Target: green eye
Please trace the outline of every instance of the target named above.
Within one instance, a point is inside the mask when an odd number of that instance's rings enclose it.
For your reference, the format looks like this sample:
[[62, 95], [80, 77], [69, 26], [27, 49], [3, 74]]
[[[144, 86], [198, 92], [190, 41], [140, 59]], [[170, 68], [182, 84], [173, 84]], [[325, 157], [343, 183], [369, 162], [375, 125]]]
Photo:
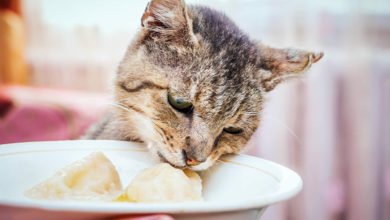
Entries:
[[235, 127], [227, 127], [222, 130], [224, 131], [231, 134], [239, 134], [243, 132], [243, 129]]
[[185, 99], [179, 98], [173, 98], [171, 94], [168, 93], [168, 101], [170, 105], [178, 111], [180, 112], [187, 113], [191, 112], [193, 107], [192, 103], [184, 100]]

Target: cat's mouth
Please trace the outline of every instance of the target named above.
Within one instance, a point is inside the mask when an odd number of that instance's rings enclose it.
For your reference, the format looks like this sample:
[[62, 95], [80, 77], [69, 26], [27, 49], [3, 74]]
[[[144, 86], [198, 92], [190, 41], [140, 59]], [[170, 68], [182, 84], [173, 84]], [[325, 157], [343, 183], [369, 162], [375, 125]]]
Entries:
[[183, 169], [190, 169], [196, 171], [200, 171], [205, 170], [212, 166], [214, 163], [214, 161], [209, 157], [203, 162], [200, 163], [196, 165], [189, 165], [185, 162], [185, 158], [184, 157], [179, 160], [183, 161], [179, 164], [171, 161], [164, 156], [164, 154], [159, 151], [158, 150], [157, 154], [162, 162], [164, 162], [168, 163], [174, 167], [176, 168]]
[[183, 169], [187, 167], [187, 165], [178, 165], [174, 163], [173, 163], [166, 158], [162, 153], [158, 151], [157, 153], [159, 157], [162, 162], [168, 163], [174, 167], [177, 168]]

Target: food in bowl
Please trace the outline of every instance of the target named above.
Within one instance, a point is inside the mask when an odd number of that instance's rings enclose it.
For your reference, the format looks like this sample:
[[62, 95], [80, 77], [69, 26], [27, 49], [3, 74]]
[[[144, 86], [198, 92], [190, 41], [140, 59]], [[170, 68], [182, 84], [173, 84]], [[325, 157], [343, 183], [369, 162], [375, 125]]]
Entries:
[[202, 201], [202, 181], [199, 175], [193, 171], [177, 169], [166, 163], [162, 163], [142, 171], [135, 177], [126, 189], [120, 200], [122, 201], [139, 202], [149, 203], [160, 202], [174, 202], [197, 201]]
[[198, 201], [202, 201], [202, 180], [198, 174], [190, 170], [183, 170], [175, 168], [166, 163], [159, 164], [141, 171], [131, 182], [127, 187], [123, 190], [118, 172], [112, 162], [101, 152], [96, 152], [59, 170], [51, 177], [26, 191], [25, 195], [30, 198], [37, 199], [66, 200], [87, 200], [110, 201], [133, 202], [146, 203]]
[[109, 159], [102, 153], [96, 152], [59, 170], [51, 177], [28, 190], [25, 194], [28, 197], [36, 199], [70, 200], [111, 200], [118, 196], [122, 191], [122, 187], [118, 173], [115, 167]]

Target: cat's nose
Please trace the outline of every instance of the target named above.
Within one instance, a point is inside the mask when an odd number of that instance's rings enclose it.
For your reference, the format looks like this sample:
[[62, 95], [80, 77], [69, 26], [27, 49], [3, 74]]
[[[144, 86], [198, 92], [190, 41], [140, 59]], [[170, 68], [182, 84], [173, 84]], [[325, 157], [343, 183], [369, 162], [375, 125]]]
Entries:
[[206, 160], [201, 160], [195, 159], [194, 155], [191, 154], [191, 152], [184, 150], [183, 151], [183, 156], [185, 161], [188, 166], [195, 166], [205, 161]]

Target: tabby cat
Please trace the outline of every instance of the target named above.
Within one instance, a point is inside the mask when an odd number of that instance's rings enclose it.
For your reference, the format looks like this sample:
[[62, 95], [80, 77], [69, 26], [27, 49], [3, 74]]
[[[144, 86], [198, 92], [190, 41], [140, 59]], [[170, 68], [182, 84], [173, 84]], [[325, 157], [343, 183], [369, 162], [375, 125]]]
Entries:
[[118, 68], [115, 83], [115, 107], [101, 121], [91, 128], [86, 137], [90, 139], [108, 139], [145, 142], [151, 153], [162, 160], [180, 168], [188, 167], [194, 170], [203, 170], [209, 168], [221, 155], [238, 153], [245, 145], [258, 126], [265, 96], [279, 84], [286, 79], [303, 73], [314, 63], [321, 59], [324, 54], [294, 49], [279, 49], [270, 47], [251, 39], [244, 33], [225, 15], [207, 7], [186, 5], [183, 0], [152, 0], [148, 5], [141, 19], [142, 27], [129, 47]]

